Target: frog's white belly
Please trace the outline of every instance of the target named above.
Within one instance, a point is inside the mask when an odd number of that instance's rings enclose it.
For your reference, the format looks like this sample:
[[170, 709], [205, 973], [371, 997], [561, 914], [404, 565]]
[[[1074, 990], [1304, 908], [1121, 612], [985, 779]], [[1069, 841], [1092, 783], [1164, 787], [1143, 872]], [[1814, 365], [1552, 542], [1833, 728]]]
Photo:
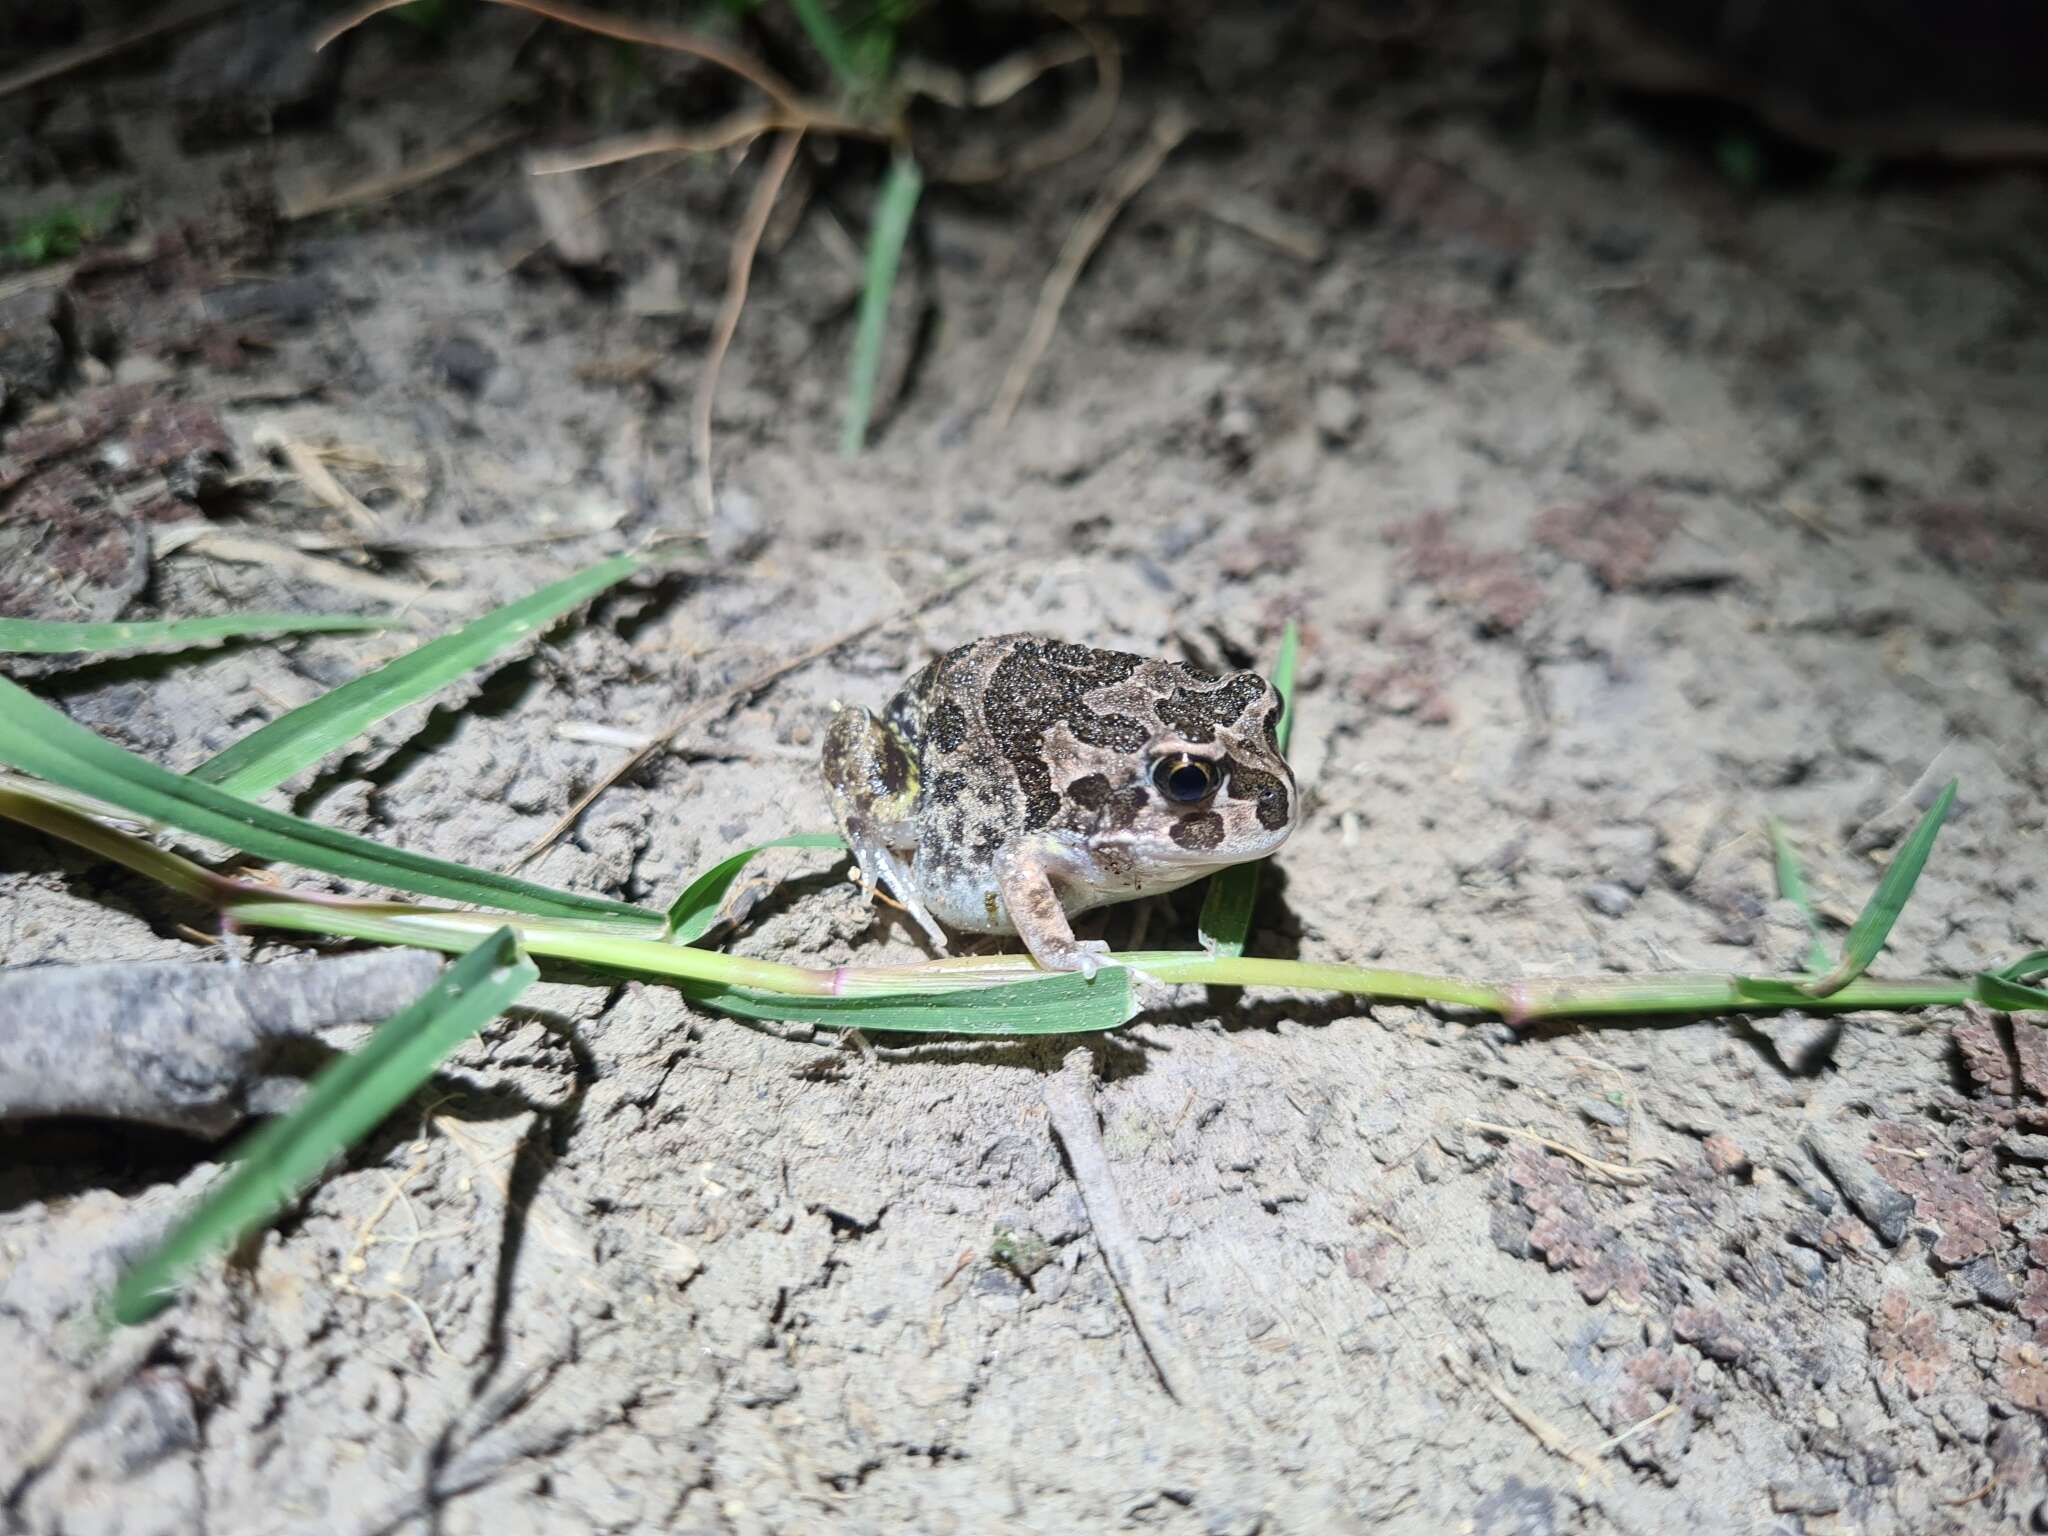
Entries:
[[[932, 878], [913, 863], [912, 881], [930, 913], [948, 927], [967, 932], [1012, 935], [1018, 931], [1004, 903], [993, 869]], [[1062, 908], [1069, 917], [1109, 904], [1169, 892], [1213, 872], [1210, 867], [1169, 867], [1146, 870], [1113, 871], [1097, 867], [1086, 877], [1056, 877], [1053, 883]]]

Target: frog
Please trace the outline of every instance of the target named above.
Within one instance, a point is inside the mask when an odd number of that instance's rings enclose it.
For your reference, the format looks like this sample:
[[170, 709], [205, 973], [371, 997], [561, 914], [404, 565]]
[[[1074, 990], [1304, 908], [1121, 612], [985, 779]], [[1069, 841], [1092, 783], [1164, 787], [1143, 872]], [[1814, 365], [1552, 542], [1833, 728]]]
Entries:
[[1299, 820], [1301, 798], [1281, 746], [1282, 697], [1270, 681], [1252, 671], [1220, 673], [1187, 662], [1089, 646], [1035, 632], [980, 638], [942, 654], [909, 677], [878, 716], [862, 706], [837, 706], [827, 726], [822, 755], [823, 776], [865, 900], [885, 889], [942, 955], [947, 931], [1018, 936], [1041, 969], [1096, 975], [1109, 952], [1106, 942], [1076, 938], [1071, 919], [1103, 905], [1171, 891], [1236, 864], [1267, 857], [1284, 845]]

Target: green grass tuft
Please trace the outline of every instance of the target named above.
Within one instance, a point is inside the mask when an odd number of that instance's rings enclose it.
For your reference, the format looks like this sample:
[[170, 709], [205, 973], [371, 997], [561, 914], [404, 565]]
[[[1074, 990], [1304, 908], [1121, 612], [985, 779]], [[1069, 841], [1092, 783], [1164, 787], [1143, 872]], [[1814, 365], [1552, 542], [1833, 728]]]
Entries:
[[897, 154], [880, 191], [871, 233], [854, 347], [841, 446], [842, 454], [851, 457], [862, 451], [872, 415], [885, 341], [890, 305], [902, 253], [922, 188], [922, 174], [908, 154]]

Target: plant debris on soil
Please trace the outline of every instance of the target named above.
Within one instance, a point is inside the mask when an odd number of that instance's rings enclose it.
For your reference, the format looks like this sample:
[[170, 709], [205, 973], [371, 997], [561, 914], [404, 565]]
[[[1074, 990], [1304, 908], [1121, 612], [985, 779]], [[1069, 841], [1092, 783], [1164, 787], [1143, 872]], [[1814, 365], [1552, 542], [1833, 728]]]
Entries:
[[[720, 857], [830, 821], [815, 759], [834, 702], [877, 705], [932, 654], [1003, 629], [1248, 665], [1298, 618], [1300, 830], [1265, 876], [1249, 953], [1493, 975], [1801, 972], [1813, 933], [1775, 886], [1766, 813], [1783, 825], [1831, 943], [1944, 783], [1965, 786], [1884, 968], [1965, 977], [2048, 941], [2048, 571], [2037, 530], [2048, 452], [2043, 173], [2026, 167], [1744, 185], [1658, 116], [1556, 83], [1513, 6], [1423, 7], [1387, 36], [1345, 6], [1205, 11], [1183, 30], [1134, 21], [1108, 127], [1069, 157], [990, 187], [924, 186], [864, 453], [838, 452], [868, 213], [888, 152], [806, 142], [767, 226], [714, 404], [719, 484], [706, 511], [691, 408], [760, 160], [706, 156], [581, 172], [602, 241], [563, 248], [511, 142], [570, 149], [730, 106], [719, 71], [481, 6], [452, 35], [379, 17], [307, 59], [330, 6], [246, 7], [1, 97], [10, 211], [112, 210], [54, 261], [0, 274], [0, 614], [71, 621], [282, 612], [405, 613], [438, 634], [620, 549], [689, 541], [699, 556], [596, 598], [586, 620], [388, 719], [267, 803], [417, 852], [508, 871], [623, 761], [637, 763], [522, 872], [551, 886], [658, 906]], [[596, 979], [535, 985], [287, 1215], [147, 1326], [104, 1337], [94, 1301], [219, 1175], [219, 1130], [286, 1087], [150, 1129], [81, 1117], [0, 1122], [0, 1499], [21, 1531], [803, 1531], [2009, 1531], [2048, 1521], [2048, 1032], [1987, 1009], [1513, 1028], [1365, 1001], [1195, 988], [1106, 1037], [885, 1044], [716, 1016], [666, 988]], [[235, 642], [176, 656], [10, 660], [9, 672], [83, 725], [177, 772], [414, 643], [383, 632]], [[296, 964], [294, 945], [232, 931], [84, 853], [12, 830], [0, 842], [0, 956], [10, 968]], [[863, 905], [833, 853], [775, 848], [732, 948], [805, 966], [918, 958], [914, 930]], [[1148, 168], [1068, 290], [1004, 427], [989, 418], [1078, 219], [1136, 163]], [[1078, 61], [1049, 69], [972, 130], [1017, 145], [1072, 126], [1095, 87]], [[1117, 946], [1193, 944], [1200, 889], [1084, 922]], [[293, 1019], [294, 1050], [315, 1057], [385, 1010]], [[278, 211], [363, 185], [384, 191], [286, 224]], [[1154, 165], [1146, 136], [1178, 112], [1196, 129]], [[1000, 53], [1074, 39], [1017, 17]], [[48, 20], [29, 44], [60, 51], [99, 35]]]

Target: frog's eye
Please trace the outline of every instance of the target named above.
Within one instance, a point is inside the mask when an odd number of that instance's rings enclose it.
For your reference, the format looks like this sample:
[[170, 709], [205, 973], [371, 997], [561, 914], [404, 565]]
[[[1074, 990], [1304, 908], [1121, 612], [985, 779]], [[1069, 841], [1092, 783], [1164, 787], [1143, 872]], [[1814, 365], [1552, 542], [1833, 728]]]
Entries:
[[1181, 804], [1195, 804], [1209, 797], [1217, 787], [1218, 777], [1214, 764], [1178, 752], [1158, 759], [1153, 766], [1152, 779], [1161, 794], [1170, 802]]

